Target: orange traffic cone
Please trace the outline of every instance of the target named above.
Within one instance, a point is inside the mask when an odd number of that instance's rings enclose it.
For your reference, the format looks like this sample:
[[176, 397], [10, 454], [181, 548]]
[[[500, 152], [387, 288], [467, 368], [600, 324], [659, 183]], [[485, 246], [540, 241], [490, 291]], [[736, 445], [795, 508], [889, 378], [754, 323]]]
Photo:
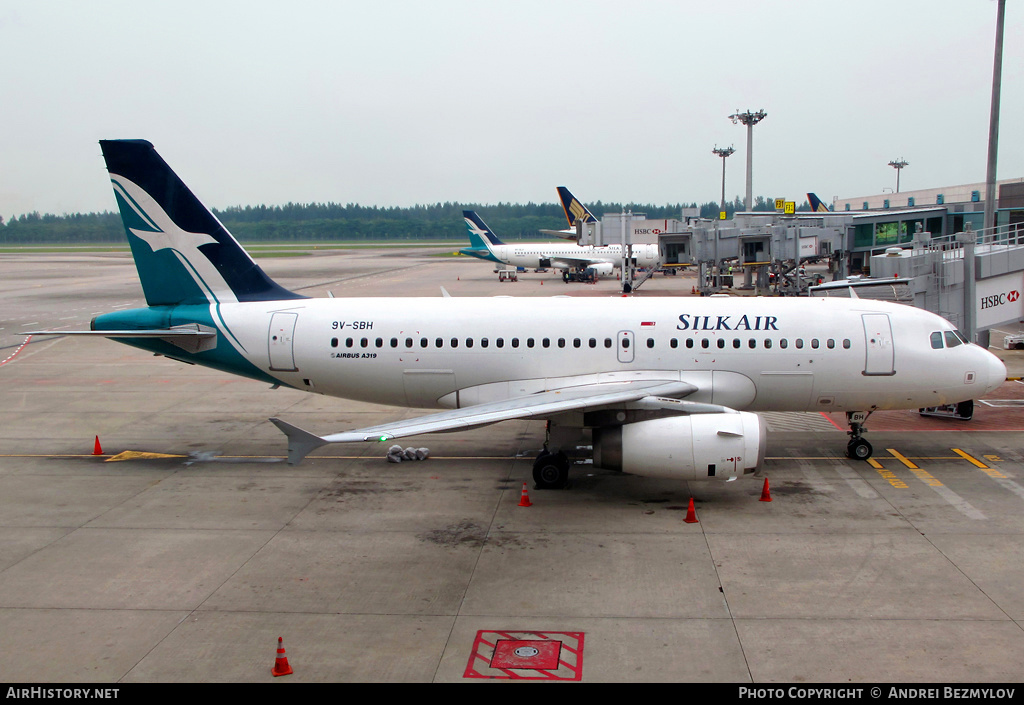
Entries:
[[684, 521], [687, 523], [698, 523], [695, 513], [694, 501], [691, 496], [689, 503], [686, 517]]
[[95, 439], [93, 455], [102, 455], [103, 453], [99, 440], [97, 435]]
[[280, 676], [292, 674], [293, 671], [288, 662], [283, 644], [283, 638], [279, 637], [275, 664], [272, 670], [272, 676]]
[[521, 500], [518, 506], [523, 507], [529, 507], [533, 505], [529, 498], [527, 490], [527, 486], [524, 481], [521, 496]]
[[768, 502], [772, 501], [770, 494], [768, 478], [766, 476], [763, 488], [762, 493], [759, 501]]
[[691, 294], [696, 294], [696, 288], [697, 287], [693, 286], [691, 288]]

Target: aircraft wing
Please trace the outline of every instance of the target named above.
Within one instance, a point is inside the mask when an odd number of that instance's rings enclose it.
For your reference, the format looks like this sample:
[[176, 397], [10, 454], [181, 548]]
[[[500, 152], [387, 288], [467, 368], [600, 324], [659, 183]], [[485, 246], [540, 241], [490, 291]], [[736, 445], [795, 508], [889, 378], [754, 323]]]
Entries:
[[313, 449], [331, 443], [382, 441], [428, 433], [461, 430], [513, 419], [534, 417], [545, 418], [563, 412], [634, 403], [640, 408], [670, 409], [682, 413], [719, 413], [731, 411], [725, 407], [683, 401], [678, 398], [697, 392], [697, 387], [685, 381], [642, 381], [595, 384], [545, 391], [530, 395], [431, 414], [424, 416], [319, 437], [276, 418], [269, 419], [289, 438], [288, 463], [296, 465]]
[[564, 239], [575, 240], [579, 240], [579, 235], [575, 229], [559, 230], [540, 229], [539, 232], [543, 234], [559, 237]]
[[574, 257], [561, 255], [550, 258], [551, 266], [556, 269], [573, 268], [584, 268], [592, 265], [596, 263], [602, 263], [608, 260], [601, 258], [579, 257]]

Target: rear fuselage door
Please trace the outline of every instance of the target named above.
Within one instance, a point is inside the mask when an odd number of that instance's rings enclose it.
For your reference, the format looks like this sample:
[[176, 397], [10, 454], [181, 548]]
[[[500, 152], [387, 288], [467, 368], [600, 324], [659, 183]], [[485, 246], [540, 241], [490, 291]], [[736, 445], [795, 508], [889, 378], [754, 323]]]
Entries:
[[272, 314], [268, 335], [270, 369], [278, 371], [295, 371], [293, 339], [298, 314], [293, 312], [277, 312]]

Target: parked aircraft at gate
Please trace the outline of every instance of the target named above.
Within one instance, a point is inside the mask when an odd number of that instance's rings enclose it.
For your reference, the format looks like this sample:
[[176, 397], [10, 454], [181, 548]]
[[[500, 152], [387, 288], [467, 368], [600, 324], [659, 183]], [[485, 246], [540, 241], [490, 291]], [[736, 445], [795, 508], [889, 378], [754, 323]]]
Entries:
[[[82, 335], [100, 335], [171, 358], [305, 391], [398, 406], [444, 408], [448, 410], [384, 424], [320, 436], [271, 418], [288, 437], [288, 461], [296, 463], [323, 443], [390, 440], [424, 433], [467, 429], [518, 417], [548, 420], [547, 442], [533, 469], [539, 487], [564, 487], [574, 450], [586, 431], [591, 431], [595, 465], [642, 475], [687, 479], [732, 479], [755, 472], [765, 455], [765, 427], [754, 411], [854, 411], [935, 406], [979, 397], [1003, 383], [1006, 369], [996, 356], [966, 341], [947, 321], [926, 311], [881, 301], [832, 298], [568, 298], [307, 298], [281, 288], [269, 278], [158, 155], [150, 143], [140, 140], [100, 142], [148, 307], [99, 315]], [[872, 450], [853, 421], [849, 455], [866, 458]]]
[[[594, 268], [600, 275], [609, 275], [622, 264], [622, 249], [620, 245], [596, 246], [581, 246], [570, 243], [546, 243], [532, 242], [507, 244], [498, 239], [475, 211], [467, 210], [463, 212], [471, 246], [459, 252], [512, 266], [527, 268], [553, 268], [565, 271], [577, 269]], [[659, 257], [657, 244], [639, 244], [632, 247], [633, 259], [636, 267], [649, 267], [657, 265]]]

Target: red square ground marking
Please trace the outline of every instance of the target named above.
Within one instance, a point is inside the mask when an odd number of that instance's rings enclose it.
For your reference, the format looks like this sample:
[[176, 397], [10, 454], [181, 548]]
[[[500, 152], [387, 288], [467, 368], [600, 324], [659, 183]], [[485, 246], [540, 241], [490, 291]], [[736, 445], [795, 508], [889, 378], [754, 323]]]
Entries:
[[496, 631], [481, 630], [477, 634], [464, 676], [466, 678], [581, 681], [582, 677], [584, 632]]
[[515, 640], [503, 639], [496, 643], [490, 664], [491, 668], [508, 669], [557, 670], [562, 643], [558, 641], [544, 640]]

